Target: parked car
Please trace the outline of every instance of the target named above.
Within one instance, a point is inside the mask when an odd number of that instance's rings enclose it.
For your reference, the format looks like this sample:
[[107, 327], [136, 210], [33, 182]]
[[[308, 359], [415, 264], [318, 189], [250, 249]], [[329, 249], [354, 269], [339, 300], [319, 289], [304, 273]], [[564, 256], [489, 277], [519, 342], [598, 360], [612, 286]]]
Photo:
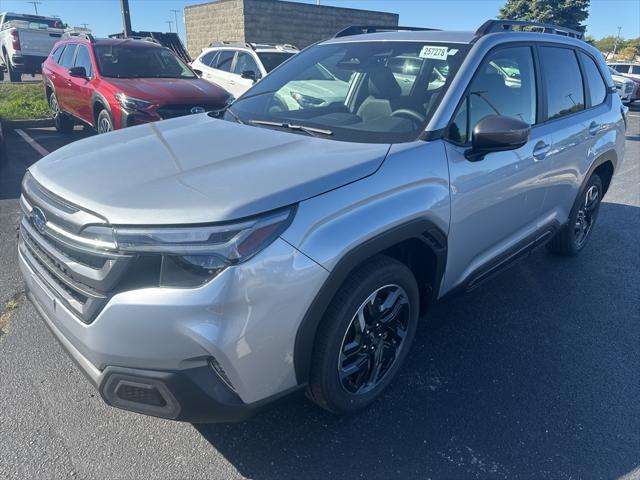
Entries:
[[283, 44], [261, 44], [238, 42], [213, 42], [209, 48], [205, 48], [201, 53], [192, 63], [192, 67], [196, 73], [206, 80], [221, 86], [231, 93], [236, 97], [240, 96], [254, 84], [283, 62], [299, 52], [297, 48], [291, 45]]
[[47, 17], [6, 12], [0, 14], [0, 81], [4, 80], [5, 71], [9, 76], [11, 82], [20, 82], [22, 74], [36, 74], [41, 72], [41, 65], [55, 44], [61, 37], [64, 31], [62, 21], [56, 17]]
[[[570, 256], [582, 252], [593, 234], [601, 201], [624, 157], [626, 114], [601, 54], [569, 28], [493, 19], [474, 32], [352, 28], [307, 49], [266, 76], [222, 113], [181, 118], [75, 142], [52, 153], [30, 167], [22, 185], [19, 261], [29, 297], [53, 333], [110, 405], [142, 413], [193, 422], [238, 420], [286, 393], [306, 388], [310, 399], [335, 414], [352, 412], [371, 404], [393, 381], [410, 352], [419, 319], [428, 315], [433, 302], [447, 295], [474, 289], [531, 251], [546, 244], [552, 253]], [[309, 71], [321, 66], [350, 85], [338, 100], [334, 91], [317, 92], [324, 104], [284, 108], [277, 95], [292, 84], [303, 85]], [[393, 70], [399, 57], [421, 59], [410, 89], [402, 89]], [[544, 34], [509, 30], [522, 24], [544, 29]], [[440, 88], [428, 88], [439, 75], [446, 77]], [[574, 268], [575, 264], [554, 264], [548, 268]], [[599, 259], [596, 246], [583, 252]]]
[[609, 66], [609, 72], [614, 82], [617, 92], [622, 100], [623, 104], [628, 104], [632, 102], [637, 96], [637, 90], [636, 83], [631, 79], [617, 73], [618, 72]]
[[608, 64], [617, 72], [622, 75], [629, 76], [640, 80], [640, 63], [631, 63], [617, 62], [613, 62]]
[[47, 97], [57, 131], [68, 133], [76, 122], [88, 125], [103, 133], [122, 128], [185, 115], [220, 109], [230, 100], [230, 95], [223, 89], [197, 77], [194, 72], [171, 51], [152, 41], [132, 39], [95, 39], [88, 33], [71, 34], [57, 44], [43, 65], [43, 77]]

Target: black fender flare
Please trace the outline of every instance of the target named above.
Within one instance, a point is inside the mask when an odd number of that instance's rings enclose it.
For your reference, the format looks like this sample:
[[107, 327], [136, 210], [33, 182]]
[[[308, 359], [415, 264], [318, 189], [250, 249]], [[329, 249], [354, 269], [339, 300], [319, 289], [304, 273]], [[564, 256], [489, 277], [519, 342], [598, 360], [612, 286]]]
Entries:
[[113, 119], [113, 114], [109, 103], [103, 95], [97, 91], [94, 91], [92, 95], [91, 101], [92, 113], [92, 117], [94, 121], [93, 127], [96, 128], [97, 126], [97, 118], [95, 117], [94, 106], [97, 103], [99, 103], [108, 111]]
[[447, 254], [447, 237], [432, 221], [425, 219], [416, 219], [390, 229], [360, 244], [348, 252], [341, 258], [333, 269], [315, 297], [299, 325], [295, 340], [293, 356], [295, 373], [298, 385], [308, 384], [314, 344], [317, 331], [326, 310], [339, 288], [355, 268], [369, 258], [395, 245], [408, 240], [417, 239], [425, 243], [428, 248], [433, 252], [436, 258], [436, 268], [431, 296], [432, 300], [438, 298], [438, 291], [445, 271]]

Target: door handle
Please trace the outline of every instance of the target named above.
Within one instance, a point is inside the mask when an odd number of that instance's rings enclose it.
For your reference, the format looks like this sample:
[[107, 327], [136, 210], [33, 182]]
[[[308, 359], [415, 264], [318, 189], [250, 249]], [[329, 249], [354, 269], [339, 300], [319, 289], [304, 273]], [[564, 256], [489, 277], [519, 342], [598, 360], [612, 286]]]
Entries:
[[543, 141], [539, 141], [534, 147], [533, 152], [533, 157], [537, 160], [543, 160], [549, 152], [551, 148], [551, 146]]
[[229, 80], [229, 84], [234, 85], [236, 84], [235, 80]]
[[589, 131], [590, 135], [594, 136], [599, 133], [599, 132], [601, 128], [600, 124], [599, 124], [594, 121], [589, 125]]

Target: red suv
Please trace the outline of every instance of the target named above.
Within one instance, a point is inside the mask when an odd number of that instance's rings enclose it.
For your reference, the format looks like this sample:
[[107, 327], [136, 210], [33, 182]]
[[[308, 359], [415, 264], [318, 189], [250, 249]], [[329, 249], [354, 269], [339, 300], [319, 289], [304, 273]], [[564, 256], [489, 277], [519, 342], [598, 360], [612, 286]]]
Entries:
[[48, 101], [54, 118], [56, 129], [60, 132], [69, 132], [77, 121], [90, 125], [100, 133], [139, 124], [191, 114], [220, 109], [230, 100], [231, 96], [226, 90], [197, 77], [192, 70], [171, 51], [152, 41], [129, 39], [95, 39], [89, 35], [71, 37], [58, 42], [41, 67]]

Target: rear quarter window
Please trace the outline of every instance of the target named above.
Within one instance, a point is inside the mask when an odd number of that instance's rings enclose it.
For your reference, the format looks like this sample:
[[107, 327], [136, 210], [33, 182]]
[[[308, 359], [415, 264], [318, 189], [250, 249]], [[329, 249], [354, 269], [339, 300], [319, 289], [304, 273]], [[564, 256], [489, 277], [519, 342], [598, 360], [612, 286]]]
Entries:
[[60, 45], [62, 46], [59, 46], [52, 52], [51, 57], [52, 61], [57, 64], [59, 63], [60, 59], [61, 56], [65, 48], [65, 45]]
[[585, 53], [580, 52], [579, 55], [581, 59], [584, 71], [585, 79], [589, 90], [590, 106], [597, 106], [604, 102], [607, 91], [607, 87], [601, 74], [599, 69], [593, 59]]

